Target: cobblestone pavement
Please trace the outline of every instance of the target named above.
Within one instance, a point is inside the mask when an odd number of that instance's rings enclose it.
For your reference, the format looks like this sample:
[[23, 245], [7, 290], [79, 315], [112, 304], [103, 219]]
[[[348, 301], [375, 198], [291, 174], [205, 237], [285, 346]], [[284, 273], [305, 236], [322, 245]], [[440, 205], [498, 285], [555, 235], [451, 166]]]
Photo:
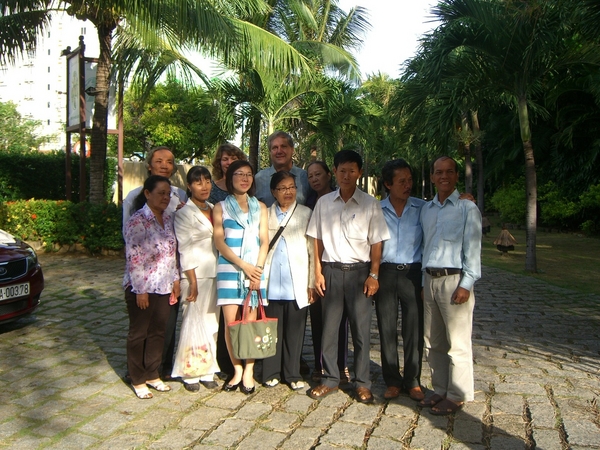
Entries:
[[[260, 388], [252, 395], [205, 390], [192, 394], [184, 390], [180, 383], [172, 382], [173, 391], [145, 401], [138, 400], [121, 378], [125, 372], [126, 311], [120, 286], [124, 260], [112, 257], [93, 258], [81, 255], [41, 254], [47, 283], [40, 307], [34, 316], [0, 327], [0, 448], [23, 449], [45, 448], [68, 449], [100, 448], [197, 449], [401, 449], [600, 449], [600, 298], [550, 286], [538, 280], [487, 268], [478, 284], [474, 332], [476, 399], [453, 417], [435, 417], [404, 395], [392, 401], [384, 401], [376, 322], [373, 313], [371, 363], [375, 404], [360, 405], [346, 392], [339, 392], [319, 401], [313, 401], [303, 392], [292, 392], [288, 387]], [[310, 355], [310, 337], [307, 332], [305, 355]], [[431, 383], [425, 363], [423, 384]]]

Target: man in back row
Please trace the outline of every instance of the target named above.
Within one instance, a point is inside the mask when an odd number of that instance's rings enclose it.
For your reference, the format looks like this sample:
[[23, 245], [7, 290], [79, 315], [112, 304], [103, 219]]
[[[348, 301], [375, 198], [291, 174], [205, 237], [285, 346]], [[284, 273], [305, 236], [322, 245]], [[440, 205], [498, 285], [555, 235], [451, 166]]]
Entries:
[[294, 142], [291, 136], [287, 133], [283, 131], [276, 131], [269, 136], [266, 143], [270, 153], [271, 166], [259, 171], [256, 175], [255, 180], [257, 189], [256, 194], [257, 199], [265, 203], [269, 208], [275, 201], [270, 189], [270, 183], [272, 175], [277, 172], [284, 170], [292, 173], [295, 177], [297, 188], [297, 195], [296, 200], [299, 204], [304, 205], [308, 196], [310, 187], [309, 188], [307, 172], [293, 164]]

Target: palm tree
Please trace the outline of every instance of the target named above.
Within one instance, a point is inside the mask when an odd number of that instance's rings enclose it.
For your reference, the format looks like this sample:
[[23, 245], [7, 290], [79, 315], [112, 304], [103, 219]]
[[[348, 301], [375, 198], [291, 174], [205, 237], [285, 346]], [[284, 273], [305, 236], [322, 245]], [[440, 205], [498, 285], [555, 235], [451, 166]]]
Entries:
[[[444, 59], [460, 51], [464, 58], [472, 61], [468, 68], [478, 74], [478, 79], [485, 83], [478, 88], [498, 92], [499, 98], [512, 105], [517, 115], [525, 163], [527, 206], [526, 228], [527, 232], [526, 270], [534, 273], [537, 269], [536, 257], [537, 201], [537, 181], [530, 115], [535, 111], [542, 115], [548, 114], [543, 105], [534, 101], [547, 91], [547, 83], [559, 68], [578, 62], [590, 61], [591, 53], [583, 46], [572, 45], [570, 10], [562, 7], [561, 1], [536, 0], [527, 2], [496, 0], [443, 0], [432, 10], [441, 23], [438, 32], [435, 50], [430, 68], [437, 68], [437, 76], [444, 65]], [[460, 68], [453, 76], [465, 76], [469, 71]]]
[[108, 97], [109, 80], [113, 61], [113, 40], [115, 33], [120, 27], [125, 26], [151, 49], [157, 49], [162, 42], [168, 41], [172, 48], [178, 48], [185, 43], [201, 49], [206, 53], [221, 58], [224, 64], [238, 66], [251, 64], [258, 67], [278, 67], [283, 70], [299, 71], [308, 69], [304, 59], [299, 53], [275, 36], [236, 17], [265, 13], [269, 9], [263, 0], [224, 0], [217, 5], [209, 0], [199, 0], [191, 2], [184, 0], [107, 0], [37, 1], [29, 0], [25, 2], [11, 2], [0, 10], [0, 48], [3, 58], [10, 60], [25, 49], [34, 49], [38, 34], [48, 22], [52, 12], [61, 9], [82, 20], [89, 20], [96, 26], [100, 51], [97, 68], [95, 101], [91, 137], [93, 150], [90, 165], [90, 201], [96, 203], [104, 201], [104, 169], [106, 161]]

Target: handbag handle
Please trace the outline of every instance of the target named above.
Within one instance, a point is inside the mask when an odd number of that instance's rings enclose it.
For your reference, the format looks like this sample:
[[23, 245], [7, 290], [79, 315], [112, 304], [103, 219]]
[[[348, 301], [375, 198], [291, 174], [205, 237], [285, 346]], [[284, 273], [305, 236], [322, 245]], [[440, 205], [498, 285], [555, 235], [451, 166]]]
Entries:
[[[253, 291], [249, 289], [245, 299], [242, 305], [242, 322], [247, 323], [248, 321], [247, 316], [247, 312], [250, 308], [250, 301], [252, 292]], [[262, 298], [261, 290], [259, 289], [257, 290], [258, 300], [258, 308], [257, 306], [258, 311], [256, 320], [263, 320], [266, 316], [263, 305]]]

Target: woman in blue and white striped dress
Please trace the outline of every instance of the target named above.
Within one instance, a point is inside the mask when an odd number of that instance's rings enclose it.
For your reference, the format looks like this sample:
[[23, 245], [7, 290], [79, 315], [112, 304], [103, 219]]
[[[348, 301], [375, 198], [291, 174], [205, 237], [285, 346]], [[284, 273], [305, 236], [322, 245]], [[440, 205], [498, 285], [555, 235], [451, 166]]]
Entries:
[[[255, 318], [258, 304], [257, 290], [261, 290], [262, 298], [265, 299], [263, 270], [268, 250], [268, 214], [266, 206], [254, 197], [255, 187], [253, 169], [248, 161], [238, 160], [229, 165], [226, 175], [226, 186], [230, 195], [223, 201], [215, 205], [213, 212], [215, 245], [220, 254], [217, 269], [217, 305], [222, 307], [226, 326], [237, 318], [241, 312], [241, 306], [249, 290], [252, 291], [252, 302], [254, 307], [251, 311], [250, 318]], [[226, 391], [235, 391], [239, 386], [242, 393], [251, 394], [255, 389], [253, 372], [254, 360], [246, 360], [245, 365], [233, 355], [229, 330], [225, 334], [228, 350], [234, 369], [234, 375], [222, 388]]]

